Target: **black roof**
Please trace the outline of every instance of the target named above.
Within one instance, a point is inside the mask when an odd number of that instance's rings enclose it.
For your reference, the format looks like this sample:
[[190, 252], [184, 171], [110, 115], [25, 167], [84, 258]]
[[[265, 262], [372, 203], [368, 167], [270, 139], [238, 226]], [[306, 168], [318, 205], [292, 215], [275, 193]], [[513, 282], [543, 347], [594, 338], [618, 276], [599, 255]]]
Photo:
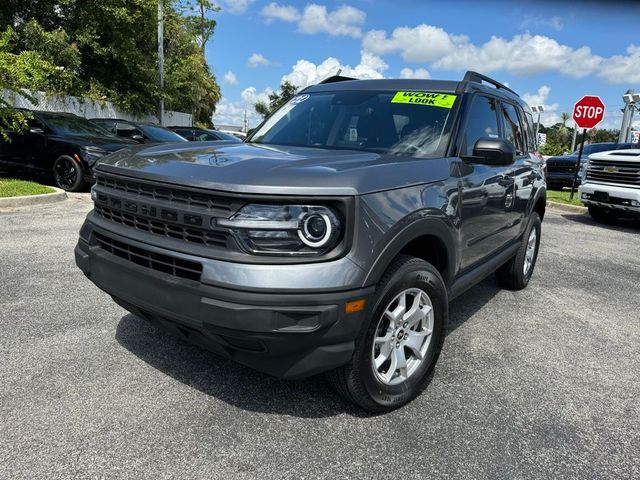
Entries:
[[[137, 126], [154, 126], [158, 127], [161, 125], [151, 122], [141, 122], [123, 119], [117, 118], [113, 118], [100, 117], [96, 118], [92, 118], [88, 120], [95, 121], [108, 121], [122, 123], [126, 123]], [[167, 127], [162, 127], [165, 128]]]
[[476, 91], [481, 91], [506, 98], [526, 106], [526, 104], [515, 91], [505, 85], [485, 75], [469, 70], [461, 81], [425, 79], [380, 79], [358, 80], [350, 77], [336, 76], [330, 77], [315, 85], [307, 87], [301, 91], [307, 93], [311, 92], [363, 90], [411, 90], [432, 91], [444, 93], [466, 93]]

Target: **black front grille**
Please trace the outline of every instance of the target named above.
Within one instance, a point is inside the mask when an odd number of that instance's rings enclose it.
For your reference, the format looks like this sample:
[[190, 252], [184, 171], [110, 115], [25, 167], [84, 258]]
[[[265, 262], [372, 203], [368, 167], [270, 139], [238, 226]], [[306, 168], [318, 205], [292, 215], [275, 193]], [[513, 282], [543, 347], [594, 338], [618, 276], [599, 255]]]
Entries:
[[590, 160], [586, 174], [586, 179], [598, 182], [603, 182], [629, 185], [640, 186], [640, 162], [633, 162], [617, 161], [613, 160]]
[[575, 161], [554, 161], [552, 162], [547, 162], [547, 172], [568, 173], [575, 173], [576, 163]]
[[108, 220], [144, 231], [171, 238], [173, 238], [196, 244], [226, 248], [227, 244], [227, 236], [223, 233], [188, 227], [181, 225], [166, 222], [159, 219], [152, 219], [131, 213], [121, 211], [96, 203], [94, 206], [95, 213]]
[[173, 257], [168, 255], [160, 254], [116, 240], [105, 235], [96, 232], [95, 236], [98, 246], [104, 250], [112, 254], [141, 266], [178, 277], [193, 280], [200, 281], [202, 270], [202, 266], [200, 263]]
[[172, 187], [167, 187], [136, 181], [125, 179], [109, 177], [98, 174], [96, 177], [96, 184], [108, 188], [146, 198], [167, 201], [171, 205], [176, 207], [183, 206], [188, 206], [197, 208], [231, 212], [233, 208], [233, 201], [228, 198], [202, 193], [193, 192], [188, 190]]

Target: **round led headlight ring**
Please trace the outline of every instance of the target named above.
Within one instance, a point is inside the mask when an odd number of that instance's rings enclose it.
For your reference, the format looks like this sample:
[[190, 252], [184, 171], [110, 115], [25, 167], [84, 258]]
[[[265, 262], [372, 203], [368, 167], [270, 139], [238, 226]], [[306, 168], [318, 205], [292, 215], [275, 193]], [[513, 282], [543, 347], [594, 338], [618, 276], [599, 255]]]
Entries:
[[[333, 233], [333, 229], [330, 218], [325, 214], [313, 213], [305, 218], [302, 224], [302, 228], [298, 230], [298, 234], [301, 241], [306, 245], [312, 248], [320, 248], [327, 244]], [[318, 233], [318, 227], [325, 231]], [[322, 224], [318, 225], [320, 219], [323, 223], [323, 229]], [[314, 225], [310, 225], [311, 222], [317, 223]]]

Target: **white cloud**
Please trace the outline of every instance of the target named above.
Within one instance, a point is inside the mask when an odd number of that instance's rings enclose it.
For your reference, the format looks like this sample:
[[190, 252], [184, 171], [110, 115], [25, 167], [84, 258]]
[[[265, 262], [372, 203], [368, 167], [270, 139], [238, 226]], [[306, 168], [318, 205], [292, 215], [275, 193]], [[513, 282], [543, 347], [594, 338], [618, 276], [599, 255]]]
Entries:
[[483, 44], [473, 44], [467, 36], [450, 34], [441, 28], [425, 24], [414, 27], [397, 27], [389, 36], [386, 31], [376, 30], [368, 31], [363, 40], [363, 49], [378, 55], [396, 53], [401, 55], [404, 60], [417, 63], [432, 62], [433, 67], [448, 70], [458, 70], [473, 69], [488, 72], [502, 70], [517, 75], [526, 75], [550, 71], [556, 71], [573, 77], [580, 78], [598, 71], [603, 61], [602, 57], [593, 54], [589, 47], [574, 48], [560, 43], [548, 36], [524, 34], [516, 35], [510, 39], [494, 36]]
[[262, 121], [262, 117], [255, 112], [254, 104], [259, 101], [268, 101], [268, 94], [272, 92], [271, 88], [266, 88], [259, 93], [256, 88], [252, 86], [244, 89], [241, 93], [241, 101], [232, 101], [225, 97], [221, 99], [216, 106], [216, 110], [213, 116], [214, 125], [223, 125], [242, 126], [244, 123], [244, 116], [246, 111], [249, 128], [257, 126]]
[[370, 79], [383, 78], [383, 72], [389, 67], [381, 58], [370, 53], [362, 51], [360, 63], [354, 67], [347, 65], [341, 64], [339, 60], [333, 57], [329, 57], [319, 64], [315, 64], [307, 60], [301, 59], [292, 67], [292, 71], [288, 74], [282, 77], [282, 81], [287, 81], [301, 88], [314, 84], [328, 77], [336, 74], [341, 69], [341, 75], [354, 77], [360, 79]]
[[257, 53], [253, 53], [247, 60], [247, 65], [252, 68], [255, 68], [261, 66], [272, 66], [276, 64], [269, 60], [261, 54]]
[[524, 30], [530, 27], [547, 27], [559, 31], [564, 28], [564, 24], [561, 18], [557, 16], [547, 17], [538, 16], [530, 15], [525, 17], [525, 18], [520, 25], [520, 28]]
[[416, 68], [415, 70], [410, 68], [403, 68], [400, 72], [400, 78], [411, 79], [427, 79], [431, 78], [429, 73], [426, 69], [422, 68]]
[[640, 83], [640, 46], [630, 45], [626, 51], [627, 55], [619, 55], [613, 56], [604, 60], [599, 76], [610, 83], [614, 83], [635, 84]]
[[[544, 105], [544, 112], [541, 116], [541, 123], [546, 126], [551, 126], [561, 121], [561, 116], [559, 112], [559, 107], [558, 103], [549, 104], [549, 97], [551, 90], [550, 86], [542, 85], [535, 94], [526, 93], [522, 95], [522, 99], [530, 106], [535, 106]], [[534, 113], [535, 121], [537, 121], [537, 114]]]
[[297, 24], [298, 32], [309, 34], [326, 33], [333, 36], [350, 36], [356, 38], [362, 37], [362, 27], [366, 19], [365, 12], [349, 5], [343, 5], [329, 12], [326, 6], [312, 3], [305, 6], [302, 12], [296, 7], [292, 5], [282, 5], [272, 2], [264, 7], [261, 11], [261, 15], [269, 22], [276, 20]]
[[452, 52], [455, 48], [454, 42], [458, 37], [452, 37], [441, 28], [423, 24], [413, 28], [407, 27], [397, 27], [388, 38], [385, 31], [377, 30], [369, 31], [363, 39], [363, 48], [375, 54], [382, 55], [392, 53], [400, 53], [405, 61], [418, 62], [426, 62], [436, 60]]
[[241, 93], [241, 97], [244, 102], [252, 106], [257, 102], [268, 102], [268, 96], [273, 90], [268, 87], [261, 92], [257, 92], [257, 88], [252, 86], [244, 89]]
[[238, 82], [237, 78], [234, 72], [230, 71], [227, 71], [224, 76], [223, 79], [223, 83], [229, 85], [236, 85]]
[[280, 5], [274, 2], [264, 6], [260, 13], [264, 16], [269, 23], [276, 19], [279, 20], [290, 23], [299, 21], [301, 17], [299, 10], [295, 7], [290, 5]]
[[220, 6], [222, 7], [222, 11], [237, 15], [240, 15], [245, 13], [249, 7], [256, 0], [220, 0]]

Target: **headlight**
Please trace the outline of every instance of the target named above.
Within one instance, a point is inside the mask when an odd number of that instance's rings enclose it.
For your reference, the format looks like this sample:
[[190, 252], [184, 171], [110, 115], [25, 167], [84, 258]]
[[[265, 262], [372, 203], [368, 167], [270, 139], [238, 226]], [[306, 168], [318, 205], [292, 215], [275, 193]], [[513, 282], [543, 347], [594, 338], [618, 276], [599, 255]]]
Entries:
[[318, 256], [328, 252], [339, 244], [342, 232], [340, 216], [329, 207], [308, 205], [286, 205], [248, 204], [229, 219], [217, 219], [217, 226], [229, 228], [245, 250], [253, 254], [299, 256]]
[[588, 162], [583, 162], [585, 163], [581, 163], [578, 174], [578, 181], [582, 183], [586, 178], [586, 172], [588, 164]]
[[83, 158], [92, 169], [97, 160], [104, 156], [108, 154], [109, 152], [99, 147], [91, 146], [86, 146], [81, 148], [81, 153]]

